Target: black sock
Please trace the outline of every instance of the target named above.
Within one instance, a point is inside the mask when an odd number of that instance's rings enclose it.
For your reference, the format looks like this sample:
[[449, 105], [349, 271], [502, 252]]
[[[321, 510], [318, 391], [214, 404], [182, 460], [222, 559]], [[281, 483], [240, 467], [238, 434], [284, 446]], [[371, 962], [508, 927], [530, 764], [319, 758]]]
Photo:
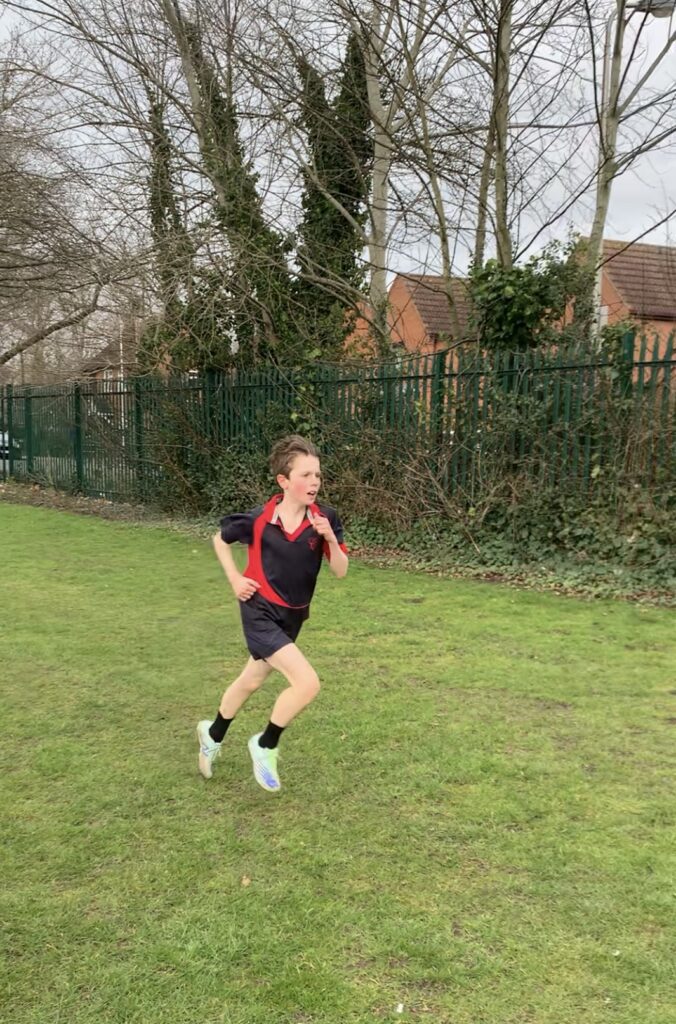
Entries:
[[261, 735], [258, 741], [259, 747], [273, 749], [277, 747], [282, 733], [284, 731], [284, 727], [276, 725], [270, 720], [265, 730]]
[[216, 718], [209, 729], [209, 734], [212, 740], [217, 743], [221, 743], [222, 742], [233, 719], [225, 719], [219, 711], [217, 714]]

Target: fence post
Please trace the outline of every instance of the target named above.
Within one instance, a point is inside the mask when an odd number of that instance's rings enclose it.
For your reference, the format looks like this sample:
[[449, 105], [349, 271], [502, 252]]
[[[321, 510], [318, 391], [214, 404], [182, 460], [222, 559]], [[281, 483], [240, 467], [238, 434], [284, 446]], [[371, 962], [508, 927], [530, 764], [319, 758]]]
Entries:
[[73, 386], [73, 402], [74, 454], [76, 474], [76, 482], [77, 490], [81, 492], [84, 488], [84, 477], [82, 431], [82, 402], [81, 387], [79, 382], [75, 382]]
[[145, 471], [143, 450], [144, 446], [144, 419], [143, 396], [142, 390], [143, 378], [136, 376], [133, 380], [134, 414], [134, 438], [138, 494], [142, 501], [145, 495]]
[[434, 444], [441, 447], [443, 439], [443, 419], [445, 388], [445, 380], [446, 358], [448, 354], [448, 349], [434, 354], [432, 368], [430, 419], [432, 439]]
[[619, 374], [620, 382], [620, 393], [622, 398], [631, 398], [632, 392], [635, 343], [635, 331], [629, 330], [623, 336], [621, 341], [620, 362]]
[[8, 447], [7, 474], [10, 478], [13, 476], [13, 465], [14, 461], [13, 456], [14, 439], [13, 434], [13, 384], [7, 384], [6, 389], [6, 430]]
[[216, 375], [214, 369], [208, 369], [204, 375], [204, 403], [205, 435], [209, 452], [215, 440], [215, 426], [213, 414], [213, 402], [215, 394], [215, 385]]
[[32, 420], [32, 396], [30, 390], [24, 397], [24, 424], [25, 444], [26, 476], [32, 475], [33, 467], [33, 443]]

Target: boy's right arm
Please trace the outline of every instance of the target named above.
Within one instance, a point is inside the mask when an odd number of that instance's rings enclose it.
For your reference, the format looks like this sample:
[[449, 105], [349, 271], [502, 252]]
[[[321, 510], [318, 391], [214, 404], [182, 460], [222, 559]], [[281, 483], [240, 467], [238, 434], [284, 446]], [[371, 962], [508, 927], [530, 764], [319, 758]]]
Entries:
[[223, 541], [220, 533], [216, 533], [213, 537], [214, 548], [219, 561], [237, 598], [241, 601], [248, 601], [261, 586], [258, 582], [246, 577], [239, 572], [236, 565], [229, 545]]

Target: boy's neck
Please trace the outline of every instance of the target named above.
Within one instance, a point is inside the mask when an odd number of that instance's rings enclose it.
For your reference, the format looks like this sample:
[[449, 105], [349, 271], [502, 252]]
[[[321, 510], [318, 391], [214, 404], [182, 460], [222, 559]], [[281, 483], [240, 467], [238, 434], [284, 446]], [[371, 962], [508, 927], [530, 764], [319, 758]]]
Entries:
[[282, 501], [278, 504], [277, 509], [279, 513], [283, 514], [292, 519], [298, 517], [300, 520], [306, 513], [307, 507], [304, 503], [290, 497], [285, 493]]

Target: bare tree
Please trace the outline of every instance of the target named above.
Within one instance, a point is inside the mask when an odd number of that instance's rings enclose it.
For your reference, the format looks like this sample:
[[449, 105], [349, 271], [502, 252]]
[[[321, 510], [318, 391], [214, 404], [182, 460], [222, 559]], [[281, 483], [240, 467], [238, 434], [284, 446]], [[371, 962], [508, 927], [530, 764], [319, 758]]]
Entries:
[[[43, 309], [37, 329], [19, 332], [22, 336], [3, 355], [3, 361], [77, 324], [103, 306], [108, 311], [116, 305], [115, 290], [133, 280], [144, 282], [143, 295], [153, 295], [147, 279], [155, 256], [147, 199], [152, 190], [153, 154], [158, 148], [157, 116], [172, 69], [166, 69], [166, 39], [156, 32], [146, 4], [133, 23], [124, 4], [38, 3], [7, 5], [18, 9], [34, 28], [27, 44], [15, 47], [5, 60], [9, 75], [21, 84], [24, 106], [28, 81], [39, 89], [45, 138], [61, 140], [58, 147], [51, 143], [49, 170], [40, 177], [55, 194], [49, 212], [35, 201], [35, 187], [30, 197], [23, 181], [20, 188], [46, 241], [50, 258], [45, 285], [59, 314], [46, 323]], [[41, 165], [47, 165], [47, 148], [33, 139], [30, 167], [34, 168], [38, 151]], [[13, 240], [24, 261], [34, 258], [36, 247], [17, 237]], [[24, 270], [25, 283], [33, 292], [39, 283]], [[190, 164], [189, 154], [185, 162], [199, 175], [199, 165]], [[104, 312], [102, 323], [107, 323], [110, 313]], [[180, 105], [180, 94], [172, 98]]]
[[[7, 220], [4, 237], [15, 256], [55, 259], [43, 265], [54, 291], [70, 298], [45, 327], [88, 309], [99, 285], [109, 279], [150, 279], [158, 319], [174, 303], [190, 306], [198, 277], [212, 283], [200, 300], [212, 303], [217, 329], [249, 341], [254, 358], [267, 358], [280, 350], [280, 338], [299, 337], [299, 351], [312, 345], [310, 319], [298, 311], [318, 294], [298, 283], [324, 289], [339, 310], [359, 307], [363, 286], [336, 261], [308, 255], [305, 213], [310, 192], [353, 230], [377, 334], [387, 343], [387, 275], [415, 261], [441, 275], [455, 335], [460, 328], [452, 287], [460, 249], [480, 265], [492, 249], [507, 269], [549, 232], [558, 230], [593, 191], [596, 207], [588, 260], [596, 265], [614, 178], [652, 148], [667, 145], [674, 129], [674, 85], [657, 83], [674, 36], [642, 67], [641, 32], [647, 17], [634, 14], [627, 30], [627, 5], [619, 1], [603, 102], [599, 99], [599, 42], [605, 28], [586, 0], [488, 0], [437, 0], [320, 0], [316, 4], [270, 0], [258, 6], [244, 0], [39, 0], [4, 1], [34, 28], [26, 53], [12, 58], [13, 80], [36, 91], [34, 105], [58, 124], [59, 161], [40, 143], [41, 162], [25, 162], [20, 148], [29, 144], [28, 119], [17, 133], [14, 113], [3, 120], [17, 141], [4, 150], [27, 171], [59, 165], [59, 172], [31, 180], [38, 233], [28, 245]], [[316, 140], [337, 135], [333, 109], [349, 39], [357, 40], [364, 61], [372, 146], [369, 193], [362, 206], [351, 207], [334, 189]], [[15, 287], [25, 287], [36, 267], [6, 266]], [[589, 167], [594, 135], [600, 129], [603, 155]], [[112, 284], [106, 284], [95, 300], [111, 306]], [[11, 351], [37, 332], [29, 329], [12, 339]], [[198, 350], [203, 319], [187, 340]], [[225, 297], [230, 313], [224, 319], [219, 305]], [[314, 89], [316, 110], [307, 104]]]
[[[60, 115], [52, 109], [46, 79], [47, 66], [43, 64], [34, 69], [23, 69], [21, 49], [15, 44], [10, 47], [0, 66], [0, 293], [0, 315], [3, 321], [5, 338], [15, 338], [0, 354], [0, 366], [59, 331], [81, 321], [96, 308], [107, 269], [100, 245], [76, 212], [75, 191], [78, 185], [77, 176], [66, 155], [51, 140], [60, 127]], [[38, 330], [25, 331], [26, 312], [32, 308], [36, 296], [40, 296], [44, 321]]]
[[[596, 175], [594, 215], [587, 250], [587, 263], [590, 271], [598, 271], [602, 262], [603, 238], [614, 180], [646, 153], [664, 144], [676, 134], [676, 88], [671, 75], [664, 85], [654, 85], [657, 74], [671, 53], [676, 42], [676, 29], [669, 25], [662, 45], [646, 67], [642, 66], [644, 57], [644, 44], [653, 9], [662, 6], [651, 2], [628, 4], [623, 0], [614, 0], [615, 6], [612, 17], [608, 20], [602, 55], [599, 61], [597, 39], [600, 34], [598, 22], [589, 2], [584, 3], [593, 57], [594, 102], [598, 132], [598, 161]], [[597, 272], [594, 299], [594, 316], [600, 305], [600, 276]], [[630, 26], [629, 52], [625, 54], [625, 44]], [[668, 10], [669, 5], [662, 5], [663, 10]]]

